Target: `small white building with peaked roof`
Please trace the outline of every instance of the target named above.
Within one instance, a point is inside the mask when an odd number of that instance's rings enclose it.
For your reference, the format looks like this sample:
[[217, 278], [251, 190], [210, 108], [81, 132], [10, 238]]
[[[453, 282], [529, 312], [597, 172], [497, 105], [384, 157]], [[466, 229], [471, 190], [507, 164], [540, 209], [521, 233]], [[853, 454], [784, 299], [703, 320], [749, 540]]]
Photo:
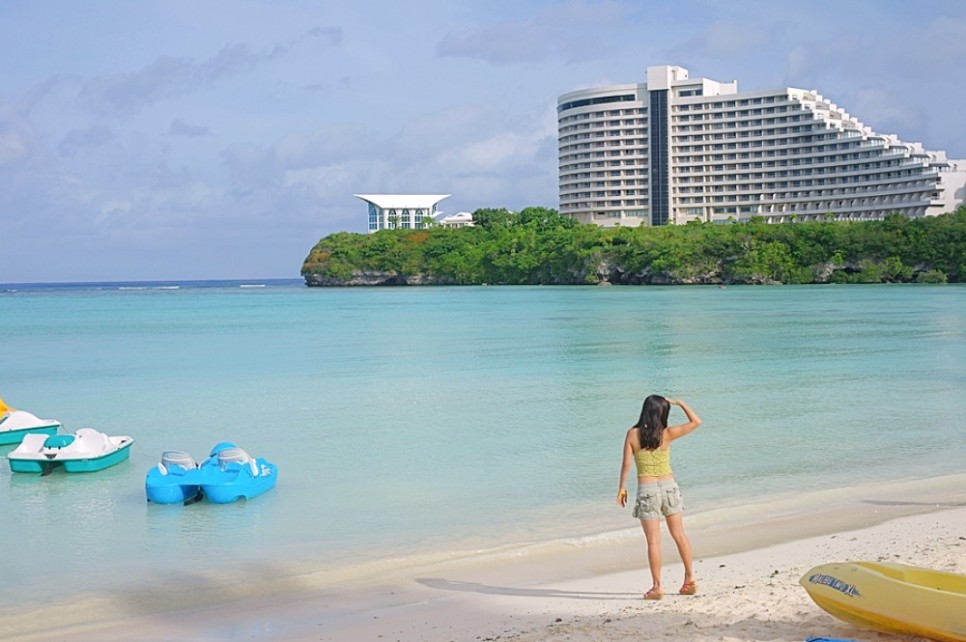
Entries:
[[366, 202], [368, 206], [368, 232], [372, 233], [383, 229], [420, 229], [435, 222], [435, 218], [441, 213], [438, 207], [439, 202], [451, 195], [377, 194], [354, 194], [359, 198]]
[[439, 218], [437, 222], [441, 227], [452, 228], [472, 227], [475, 225], [473, 219], [472, 214], [468, 212], [459, 212], [455, 214]]

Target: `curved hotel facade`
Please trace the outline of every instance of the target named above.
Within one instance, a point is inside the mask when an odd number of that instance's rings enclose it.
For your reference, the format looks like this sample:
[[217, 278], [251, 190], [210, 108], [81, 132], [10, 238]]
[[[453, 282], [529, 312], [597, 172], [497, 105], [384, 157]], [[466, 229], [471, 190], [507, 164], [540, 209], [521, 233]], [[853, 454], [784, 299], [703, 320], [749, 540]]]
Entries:
[[929, 152], [917, 143], [902, 142], [892, 135], [879, 135], [815, 91], [790, 88], [739, 94], [736, 82], [723, 83], [704, 78], [689, 79], [687, 70], [672, 65], [647, 68], [647, 83], [608, 86], [571, 92], [558, 98], [559, 190], [560, 214], [603, 226], [625, 226], [679, 224], [694, 220], [718, 222], [741, 221], [760, 215], [768, 222], [803, 220], [871, 220], [897, 213], [910, 217], [930, 216], [950, 211], [966, 201], [966, 161], [947, 161], [944, 152]]

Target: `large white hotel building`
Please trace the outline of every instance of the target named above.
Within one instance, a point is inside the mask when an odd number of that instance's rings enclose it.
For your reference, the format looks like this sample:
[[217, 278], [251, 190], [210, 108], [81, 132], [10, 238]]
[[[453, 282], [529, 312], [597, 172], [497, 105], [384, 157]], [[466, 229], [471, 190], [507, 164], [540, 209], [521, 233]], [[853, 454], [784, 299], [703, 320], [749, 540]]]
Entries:
[[800, 220], [871, 220], [896, 212], [912, 218], [949, 212], [966, 201], [966, 161], [947, 161], [944, 152], [928, 152], [918, 143], [903, 142], [894, 136], [877, 134], [816, 91], [788, 88], [739, 94], [736, 82], [723, 83], [704, 78], [689, 79], [687, 70], [674, 66], [647, 67], [647, 83], [615, 85], [565, 93], [558, 100], [559, 172], [560, 213], [586, 223], [611, 226], [682, 224], [693, 220], [719, 222], [740, 221], [761, 215], [768, 223]]

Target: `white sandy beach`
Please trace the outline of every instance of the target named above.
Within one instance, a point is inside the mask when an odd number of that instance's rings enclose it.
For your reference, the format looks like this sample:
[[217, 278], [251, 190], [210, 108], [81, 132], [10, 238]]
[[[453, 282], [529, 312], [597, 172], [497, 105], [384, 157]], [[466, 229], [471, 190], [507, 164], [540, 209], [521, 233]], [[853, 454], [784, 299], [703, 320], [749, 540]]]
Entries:
[[[701, 512], [685, 521], [695, 548], [699, 595], [690, 597], [673, 594], [683, 576], [679, 562], [667, 558], [663, 576], [668, 596], [661, 602], [643, 602], [640, 594], [650, 585], [643, 553], [643, 536], [635, 529], [586, 542], [567, 542], [425, 565], [350, 583], [310, 574], [276, 582], [271, 569], [248, 570], [244, 577], [178, 587], [168, 582], [146, 582], [141, 594], [93, 596], [73, 603], [41, 607], [30, 612], [0, 610], [0, 640], [130, 641], [135, 640], [342, 640], [570, 642], [660, 640], [801, 642], [810, 636], [838, 637], [864, 641], [914, 640], [857, 629], [834, 619], [816, 607], [797, 582], [807, 570], [824, 562], [852, 560], [887, 560], [966, 574], [966, 474], [948, 477], [827, 491], [801, 502], [792, 497], [746, 508]], [[665, 557], [674, 553], [672, 544], [665, 542]]]

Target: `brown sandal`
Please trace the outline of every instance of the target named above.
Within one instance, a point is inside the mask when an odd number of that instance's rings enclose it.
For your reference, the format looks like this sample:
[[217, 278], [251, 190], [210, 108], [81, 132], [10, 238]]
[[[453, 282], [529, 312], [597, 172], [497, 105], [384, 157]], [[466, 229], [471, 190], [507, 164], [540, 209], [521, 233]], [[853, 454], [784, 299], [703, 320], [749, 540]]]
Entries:
[[653, 589], [648, 590], [644, 595], [644, 600], [660, 600], [664, 598], [664, 594], [660, 589]]
[[679, 594], [684, 595], [695, 595], [697, 592], [697, 585], [696, 581], [690, 581], [684, 583], [679, 590]]

